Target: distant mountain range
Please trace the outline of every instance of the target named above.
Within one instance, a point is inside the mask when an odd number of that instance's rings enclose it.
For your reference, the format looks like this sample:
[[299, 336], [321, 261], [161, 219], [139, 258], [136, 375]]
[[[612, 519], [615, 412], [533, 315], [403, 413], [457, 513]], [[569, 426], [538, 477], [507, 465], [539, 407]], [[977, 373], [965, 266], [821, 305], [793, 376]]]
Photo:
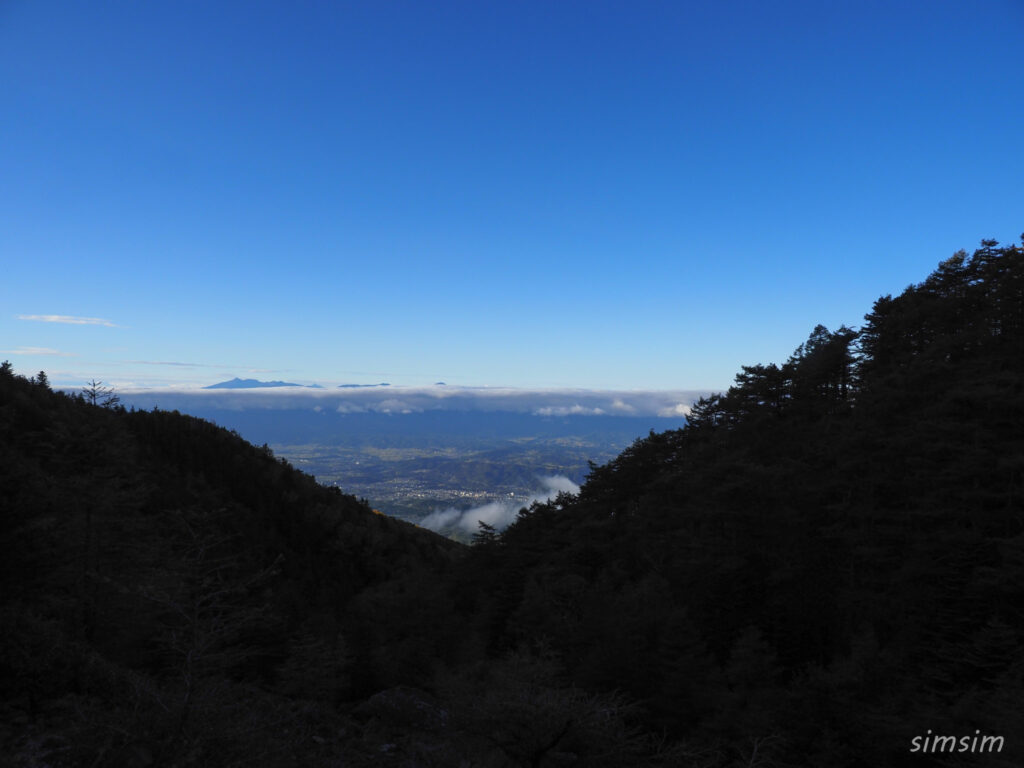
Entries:
[[295, 383], [279, 381], [261, 381], [254, 379], [241, 379], [236, 377], [230, 380], [217, 383], [203, 388], [206, 389], [248, 389], [261, 388], [290, 387], [323, 388], [319, 385], [302, 385]]
[[[237, 377], [230, 380], [203, 387], [203, 389], [247, 389], [289, 387], [298, 387], [316, 389], [323, 389], [322, 384], [302, 385], [294, 382], [276, 381], [262, 381], [254, 379], [242, 379]], [[391, 383], [385, 382], [371, 384], [353, 384], [349, 383], [338, 385], [342, 389], [355, 389], [385, 387], [389, 387]], [[443, 385], [443, 381], [437, 384]]]

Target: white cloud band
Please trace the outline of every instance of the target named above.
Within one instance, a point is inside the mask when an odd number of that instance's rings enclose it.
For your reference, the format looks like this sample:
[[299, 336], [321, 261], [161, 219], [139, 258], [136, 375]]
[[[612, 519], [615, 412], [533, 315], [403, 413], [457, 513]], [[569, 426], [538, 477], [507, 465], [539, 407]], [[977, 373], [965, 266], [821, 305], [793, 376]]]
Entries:
[[11, 350], [0, 350], [0, 354], [7, 354], [19, 356], [44, 356], [71, 357], [78, 356], [74, 353], [67, 353], [54, 349], [42, 347], [26, 347], [22, 346]]
[[688, 414], [690, 404], [709, 392], [701, 390], [647, 391], [613, 391], [574, 389], [522, 389], [498, 387], [462, 387], [450, 385], [429, 387], [306, 388], [288, 387], [261, 389], [214, 389], [210, 390], [154, 389], [128, 389], [122, 392], [123, 399], [143, 409], [158, 404], [163, 408], [175, 408], [187, 412], [201, 409], [256, 410], [303, 410], [317, 407], [340, 414], [379, 413], [397, 415], [441, 411], [480, 412], [503, 412], [529, 414], [540, 418], [607, 417], [642, 417], [681, 418]]
[[119, 327], [107, 319], [99, 318], [84, 317], [60, 315], [18, 315], [17, 319], [22, 320], [40, 322], [68, 324], [77, 325], [92, 325], [110, 327]]

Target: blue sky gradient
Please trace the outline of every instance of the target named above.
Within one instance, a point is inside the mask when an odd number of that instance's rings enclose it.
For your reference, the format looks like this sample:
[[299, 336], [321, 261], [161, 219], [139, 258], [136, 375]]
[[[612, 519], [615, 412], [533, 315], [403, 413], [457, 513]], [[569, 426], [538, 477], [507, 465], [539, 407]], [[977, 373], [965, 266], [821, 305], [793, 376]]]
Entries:
[[[1017, 2], [478, 2], [62, 2], [10, 0], [0, 5], [0, 351], [23, 373], [46, 369], [57, 383], [78, 384], [93, 377], [124, 385], [204, 384], [235, 376], [310, 381], [660, 389], [724, 388], [741, 364], [783, 360], [817, 323], [857, 325], [876, 297], [923, 279], [939, 260], [986, 237], [1015, 241], [1024, 229], [1024, 4]], [[108, 324], [58, 322], [46, 316], [99, 319]]]

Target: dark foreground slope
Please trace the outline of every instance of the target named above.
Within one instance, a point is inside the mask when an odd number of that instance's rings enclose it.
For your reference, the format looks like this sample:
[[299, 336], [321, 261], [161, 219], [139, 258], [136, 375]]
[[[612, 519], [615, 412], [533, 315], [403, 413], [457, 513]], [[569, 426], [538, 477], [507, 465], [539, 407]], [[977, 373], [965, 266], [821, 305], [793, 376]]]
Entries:
[[[745, 765], [889, 766], [902, 765], [1020, 765], [1024, 756], [1024, 291], [1024, 250], [987, 243], [972, 256], [957, 254], [921, 284], [877, 302], [860, 331], [817, 329], [783, 366], [745, 366], [730, 391], [699, 402], [687, 428], [641, 439], [617, 459], [593, 471], [578, 497], [532, 508], [505, 532], [473, 552], [484, 629], [493, 647], [540, 643], [564, 662], [569, 679], [584, 688], [616, 689], [645, 704], [648, 727], [664, 728], [668, 735], [713, 744]], [[956, 754], [923, 755], [927, 734], [957, 735]], [[978, 755], [974, 736], [1002, 735], [1002, 753]]]
[[453, 578], [466, 547], [404, 522], [373, 513], [365, 503], [322, 485], [232, 433], [181, 413], [103, 408], [50, 390], [42, 378], [30, 380], [0, 368], [0, 624], [0, 764], [31, 766], [374, 766], [540, 765], [549, 753], [570, 752], [592, 766], [648, 765], [660, 755], [674, 765], [678, 754], [639, 733], [630, 710], [619, 698], [559, 687], [555, 661], [523, 653], [486, 663], [477, 637], [452, 598]]
[[459, 547], [431, 533], [373, 513], [365, 503], [323, 486], [233, 434], [194, 418], [167, 412], [133, 412], [90, 405], [14, 375], [6, 366], [0, 377], [0, 499], [4, 512], [0, 533], [3, 637], [0, 641], [0, 688], [5, 693], [5, 722], [25, 727], [8, 729], [5, 755], [36, 756], [44, 765], [237, 764], [240, 755], [287, 754], [310, 744], [308, 731], [330, 713], [295, 703], [314, 700], [326, 704], [366, 696], [403, 674], [399, 638], [378, 638], [370, 600], [377, 590], [396, 590], [427, 573], [432, 581], [448, 570]]

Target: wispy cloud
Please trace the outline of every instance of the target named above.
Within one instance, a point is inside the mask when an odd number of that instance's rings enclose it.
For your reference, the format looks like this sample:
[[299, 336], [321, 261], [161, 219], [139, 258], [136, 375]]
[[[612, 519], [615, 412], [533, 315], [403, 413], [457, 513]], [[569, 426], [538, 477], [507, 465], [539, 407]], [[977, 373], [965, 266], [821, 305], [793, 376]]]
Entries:
[[64, 352], [54, 349], [42, 347], [26, 347], [22, 346], [11, 350], [0, 350], [0, 354], [5, 354], [27, 356], [45, 356], [68, 357], [73, 357], [78, 356], [74, 353], [70, 353]]
[[218, 369], [230, 368], [230, 366], [196, 363], [177, 361], [160, 361], [138, 360], [124, 360], [123, 363], [131, 364], [157, 366], [165, 366], [191, 368], [220, 368]]
[[674, 417], [687, 417], [690, 415], [691, 409], [690, 405], [683, 403], [677, 403], [660, 409], [656, 412], [659, 417], [669, 418]]
[[607, 412], [599, 407], [595, 407], [589, 408], [578, 404], [574, 404], [570, 406], [565, 405], [557, 406], [546, 406], [535, 409], [534, 414], [540, 416], [559, 416], [582, 415], [603, 415]]
[[128, 360], [120, 360], [121, 363], [128, 364], [154, 366], [164, 366], [186, 368], [209, 368], [227, 371], [242, 369], [249, 373], [276, 373], [283, 372], [279, 369], [247, 368], [244, 366], [238, 366], [220, 363], [216, 364], [209, 364], [179, 361]]
[[77, 325], [93, 325], [109, 327], [119, 327], [107, 319], [99, 318], [84, 317], [60, 315], [17, 315], [17, 319], [22, 320], [40, 322], [68, 324]]
[[353, 403], [343, 402], [336, 407], [336, 412], [341, 414], [358, 413], [363, 413], [367, 412], [367, 408]]

